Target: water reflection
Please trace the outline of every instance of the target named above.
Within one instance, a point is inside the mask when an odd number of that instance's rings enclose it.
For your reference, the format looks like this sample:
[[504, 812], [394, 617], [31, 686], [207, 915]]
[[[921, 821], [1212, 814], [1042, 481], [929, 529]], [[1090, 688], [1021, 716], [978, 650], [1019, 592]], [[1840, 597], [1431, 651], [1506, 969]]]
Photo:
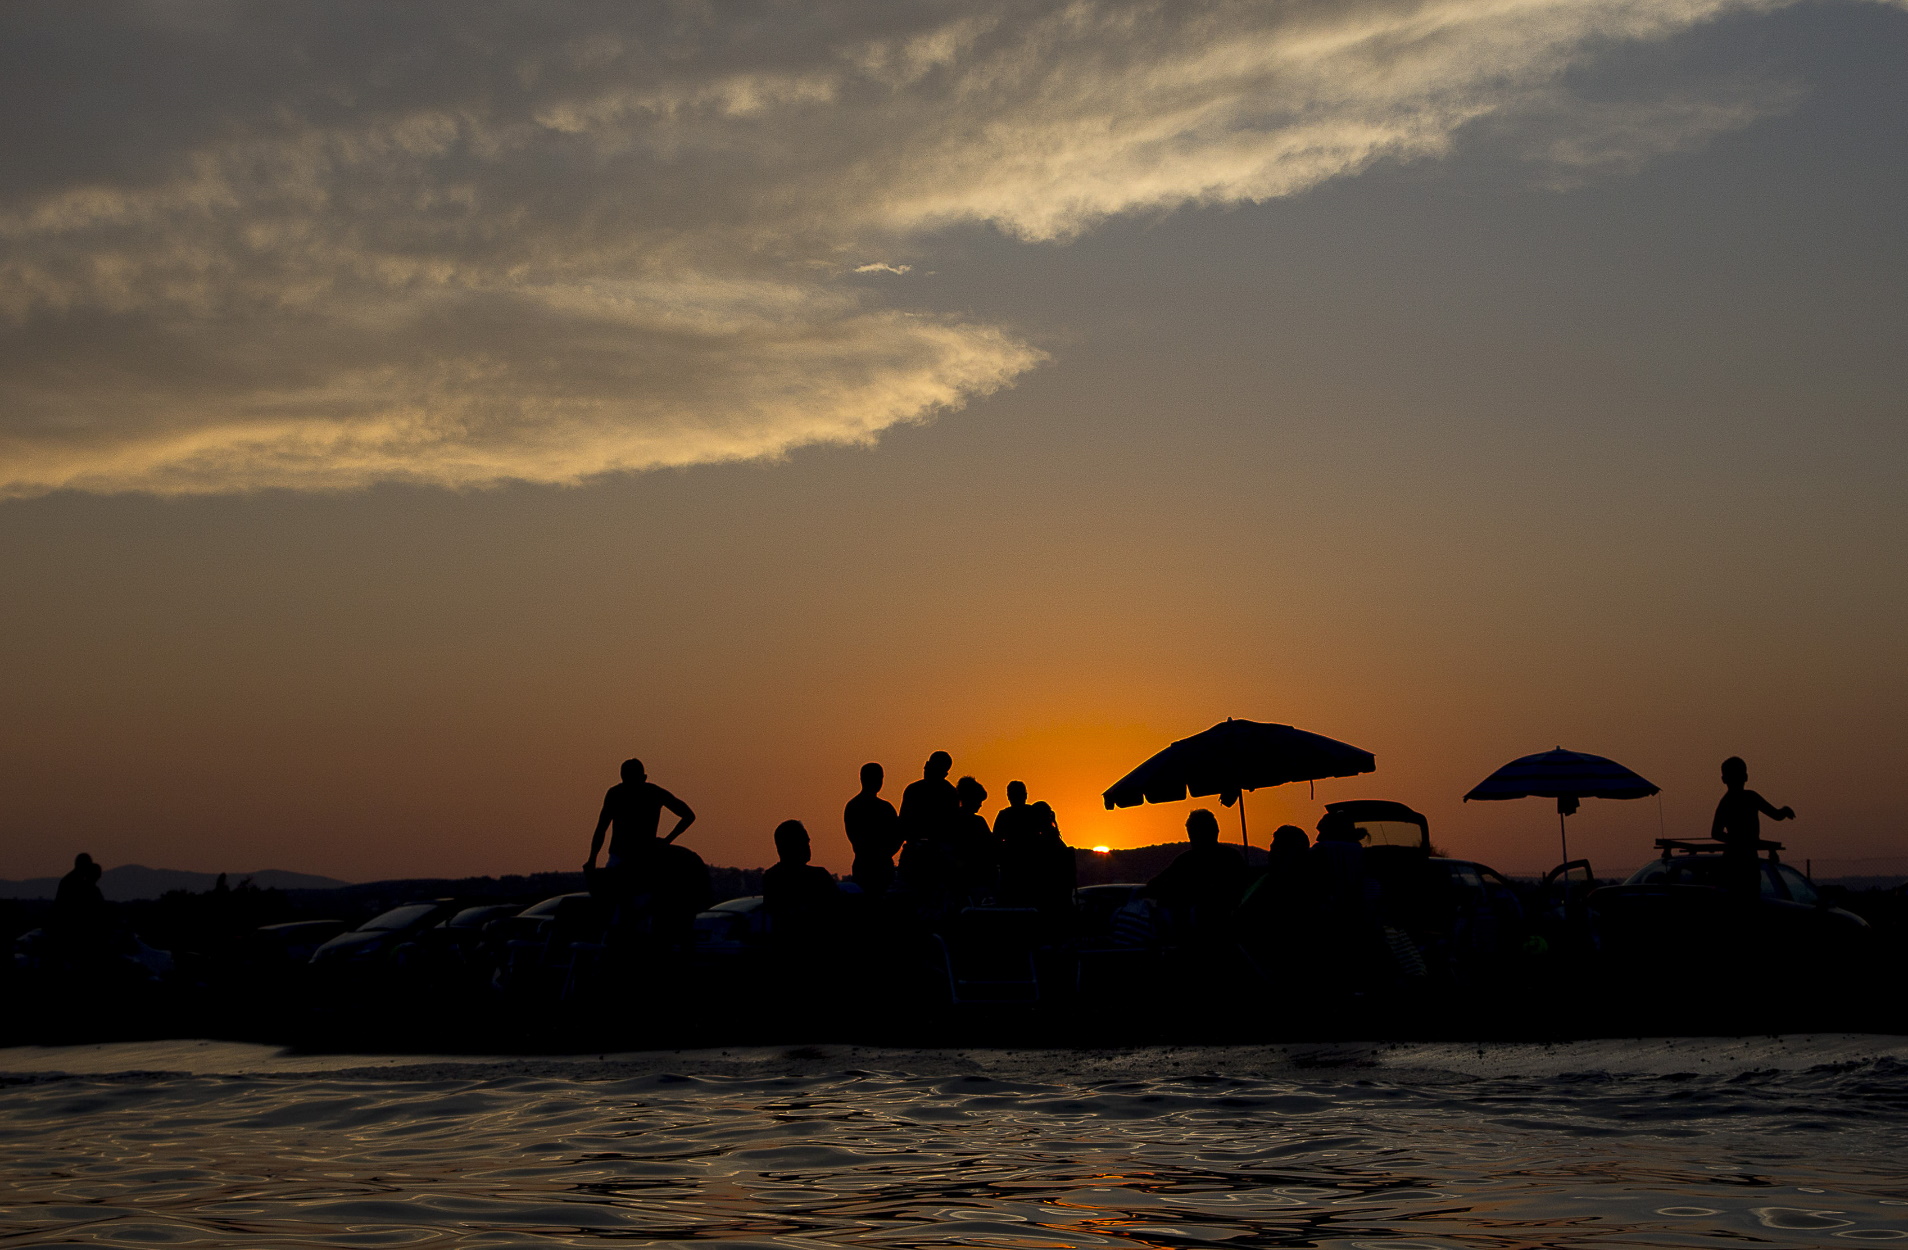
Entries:
[[856, 1071], [807, 1078], [601, 1077], [582, 1066], [567, 1075], [232, 1077], [138, 1075], [28, 1080], [0, 1089], [0, 1181], [11, 1195], [0, 1221], [4, 1243], [480, 1247], [721, 1241], [743, 1246], [999, 1247], [1017, 1249], [1346, 1245], [1383, 1250], [1584, 1245], [1821, 1244], [1908, 1239], [1908, 1180], [1900, 1171], [1908, 1077], [1884, 1060], [1858, 1070], [1755, 1079], [1435, 1080], [1197, 1078], [1089, 1083], [929, 1078]]

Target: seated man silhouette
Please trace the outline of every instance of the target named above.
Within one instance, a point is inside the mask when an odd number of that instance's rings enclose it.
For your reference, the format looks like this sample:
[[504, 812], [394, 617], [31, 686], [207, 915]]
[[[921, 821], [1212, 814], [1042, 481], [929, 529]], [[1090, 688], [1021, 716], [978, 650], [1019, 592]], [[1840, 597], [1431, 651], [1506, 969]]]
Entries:
[[81, 916], [95, 913], [103, 907], [105, 901], [99, 883], [103, 871], [87, 852], [76, 854], [73, 869], [63, 876], [57, 886], [54, 907], [56, 915]]
[[1264, 967], [1278, 966], [1281, 976], [1290, 980], [1301, 974], [1306, 961], [1297, 957], [1306, 947], [1312, 924], [1315, 888], [1309, 838], [1302, 828], [1287, 824], [1274, 830], [1265, 871], [1257, 876], [1241, 899], [1235, 929]]
[[874, 895], [885, 893], [894, 879], [893, 857], [901, 848], [900, 822], [895, 807], [879, 795], [884, 783], [884, 770], [879, 763], [869, 762], [860, 769], [861, 791], [846, 804], [843, 818], [845, 831], [854, 853], [852, 877], [864, 893]]
[[835, 921], [841, 894], [832, 876], [824, 869], [810, 864], [811, 842], [805, 826], [798, 820], [786, 820], [776, 827], [773, 837], [779, 860], [763, 874], [763, 907], [770, 917], [771, 937], [779, 943], [807, 943], [829, 936]]
[[51, 915], [47, 927], [49, 935], [57, 940], [67, 954], [74, 957], [84, 957], [100, 953], [107, 943], [110, 915], [99, 884], [103, 871], [88, 853], [76, 854], [73, 869], [63, 876], [58, 884]]
[[[607, 830], [611, 831], [607, 864], [614, 894], [626, 896], [639, 892], [654, 872], [662, 847], [674, 842], [696, 819], [690, 806], [663, 788], [650, 782], [640, 759], [629, 759], [621, 765], [621, 781], [606, 792], [584, 870], [586, 876], [593, 876]], [[661, 810], [665, 808], [678, 816], [678, 822], [666, 837], [657, 838]]]
[[1719, 802], [1712, 821], [1711, 837], [1724, 845], [1724, 875], [1726, 888], [1737, 894], [1754, 897], [1760, 894], [1759, 844], [1761, 840], [1760, 815], [1766, 815], [1777, 822], [1793, 819], [1796, 813], [1789, 807], [1776, 808], [1757, 792], [1746, 788], [1748, 776], [1746, 764], [1740, 757], [1731, 756], [1721, 764], [1721, 778], [1726, 788], [1725, 794]]
[[1234, 847], [1220, 845], [1217, 818], [1211, 810], [1201, 808], [1190, 813], [1185, 823], [1190, 847], [1143, 887], [1142, 894], [1158, 899], [1193, 936], [1207, 937], [1217, 933], [1235, 910], [1246, 882], [1247, 871], [1244, 859]]

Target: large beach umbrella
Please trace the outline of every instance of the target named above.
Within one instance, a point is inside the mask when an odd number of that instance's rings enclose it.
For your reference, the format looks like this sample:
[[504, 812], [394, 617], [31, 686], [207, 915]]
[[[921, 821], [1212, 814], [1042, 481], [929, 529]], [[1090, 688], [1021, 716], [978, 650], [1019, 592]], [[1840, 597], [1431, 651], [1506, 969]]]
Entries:
[[1582, 798], [1633, 799], [1657, 794], [1659, 788], [1629, 769], [1605, 757], [1558, 748], [1554, 750], [1519, 758], [1497, 770], [1464, 795], [1464, 801], [1546, 797], [1556, 799], [1564, 864], [1568, 862], [1566, 818], [1577, 811]]
[[1102, 794], [1107, 809], [1134, 807], [1144, 802], [1161, 803], [1218, 794], [1226, 806], [1239, 799], [1243, 841], [1246, 834], [1243, 792], [1292, 782], [1351, 776], [1375, 770], [1373, 754], [1336, 740], [1289, 726], [1231, 718], [1200, 733], [1175, 742], [1138, 766]]

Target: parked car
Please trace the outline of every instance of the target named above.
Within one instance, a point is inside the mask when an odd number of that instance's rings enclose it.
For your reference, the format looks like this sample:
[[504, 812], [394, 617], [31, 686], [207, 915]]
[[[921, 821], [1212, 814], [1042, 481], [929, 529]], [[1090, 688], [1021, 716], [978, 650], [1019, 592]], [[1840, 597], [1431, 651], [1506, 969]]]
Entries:
[[1415, 976], [1420, 961], [1427, 977], [1467, 983], [1499, 976], [1525, 957], [1538, 920], [1524, 889], [1484, 863], [1436, 855], [1429, 836], [1428, 818], [1401, 802], [1364, 799], [1328, 803], [1321, 829], [1330, 821], [1355, 830], [1365, 850], [1363, 860], [1368, 879], [1376, 884], [1375, 911], [1399, 974]]
[[409, 975], [436, 990], [486, 984], [501, 954], [502, 934], [496, 930], [497, 923], [522, 911], [522, 903], [491, 903], [464, 907], [415, 934], [412, 940], [399, 946], [394, 954]]
[[1819, 988], [1841, 975], [1858, 973], [1872, 953], [1873, 931], [1862, 917], [1828, 902], [1804, 873], [1780, 861], [1780, 843], [1763, 842], [1756, 863], [1756, 891], [1752, 896], [1732, 888], [1721, 845], [1708, 840], [1661, 839], [1658, 859], [1635, 871], [1624, 883], [1592, 891], [1588, 901], [1605, 951], [1621, 965], [1684, 979], [1686, 984], [1720, 984], [1752, 969], [1759, 976], [1784, 972], [1806, 976], [1809, 985]]
[[418, 935], [459, 910], [454, 899], [437, 900], [407, 904], [384, 912], [354, 929], [337, 935], [315, 948], [310, 960], [312, 967], [330, 972], [340, 972], [382, 964], [402, 945], [415, 941]]
[[696, 914], [693, 927], [694, 951], [700, 955], [723, 956], [739, 955], [759, 945], [766, 938], [768, 917], [762, 895], [736, 897], [716, 904]]
[[318, 948], [350, 928], [345, 921], [337, 919], [319, 919], [264, 925], [254, 931], [250, 954], [253, 962], [266, 966], [300, 965], [309, 963]]
[[605, 949], [609, 910], [587, 891], [549, 897], [508, 916], [490, 922], [491, 943], [500, 955], [490, 980], [493, 988], [506, 994], [561, 999], [574, 996], [601, 962]]

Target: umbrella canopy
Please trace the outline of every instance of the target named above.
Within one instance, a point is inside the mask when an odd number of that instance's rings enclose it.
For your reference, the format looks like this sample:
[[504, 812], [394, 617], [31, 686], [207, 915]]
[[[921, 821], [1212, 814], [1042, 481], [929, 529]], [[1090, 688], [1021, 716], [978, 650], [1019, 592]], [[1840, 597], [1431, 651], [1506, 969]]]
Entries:
[[1495, 771], [1464, 796], [1465, 801], [1547, 797], [1557, 799], [1560, 815], [1575, 812], [1581, 797], [1632, 799], [1657, 794], [1659, 788], [1631, 770], [1604, 757], [1559, 749], [1519, 758]]
[[1243, 791], [1301, 781], [1357, 775], [1375, 770], [1373, 754], [1333, 739], [1285, 725], [1230, 719], [1198, 734], [1175, 742], [1147, 760], [1104, 792], [1103, 797], [1107, 809], [1133, 807], [1145, 802], [1161, 803], [1217, 794], [1227, 806]]

